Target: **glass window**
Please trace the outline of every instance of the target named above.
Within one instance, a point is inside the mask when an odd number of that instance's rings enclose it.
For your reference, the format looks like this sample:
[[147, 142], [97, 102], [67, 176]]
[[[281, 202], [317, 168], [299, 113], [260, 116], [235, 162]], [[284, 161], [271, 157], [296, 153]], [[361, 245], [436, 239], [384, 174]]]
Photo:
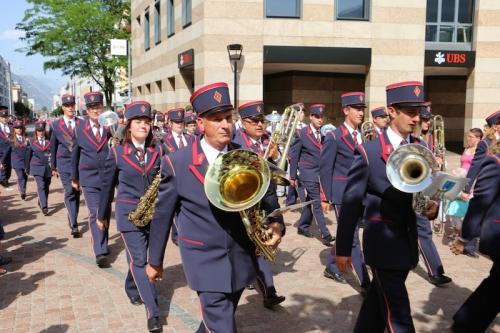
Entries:
[[149, 50], [150, 48], [150, 26], [149, 9], [146, 9], [145, 13], [144, 22], [144, 44], [145, 50]]
[[427, 12], [426, 21], [429, 22], [437, 22], [438, 12], [438, 0], [427, 0]]
[[458, 22], [461, 23], [472, 23], [472, 19], [474, 14], [474, 1], [472, 0], [459, 0], [458, 13]]
[[473, 25], [474, 7], [474, 0], [427, 0], [427, 7], [426, 18], [427, 22], [426, 31], [426, 42], [432, 42], [455, 43], [471, 43]]
[[167, 34], [169, 37], [173, 35], [175, 32], [175, 25], [174, 6], [174, 0], [167, 0]]
[[336, 3], [337, 19], [359, 19], [361, 20], [368, 19], [368, 2], [370, 1], [364, 0], [337, 0]]
[[441, 21], [444, 22], [454, 22], [455, 20], [455, 4], [456, 0], [442, 0], [441, 13]]
[[155, 44], [157, 44], [161, 42], [161, 27], [160, 12], [161, 14], [160, 7], [160, 1], [156, 1], [155, 5], [154, 18], [154, 36]]
[[300, 0], [265, 0], [266, 12], [266, 17], [279, 17], [300, 18]]
[[192, 23], [192, 1], [190, 0], [183, 0], [182, 5], [182, 24], [184, 28]]

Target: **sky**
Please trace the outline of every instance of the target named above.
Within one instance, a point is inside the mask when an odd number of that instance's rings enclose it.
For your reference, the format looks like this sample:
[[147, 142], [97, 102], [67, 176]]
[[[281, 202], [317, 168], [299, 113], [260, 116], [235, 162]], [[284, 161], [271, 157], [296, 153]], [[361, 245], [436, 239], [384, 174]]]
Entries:
[[23, 19], [25, 10], [32, 7], [32, 5], [23, 0], [0, 0], [0, 4], [3, 4], [0, 14], [0, 55], [11, 64], [11, 71], [16, 74], [25, 75], [31, 75], [44, 78], [48, 78], [62, 84], [69, 80], [59, 71], [48, 71], [44, 72], [43, 65], [45, 58], [39, 55], [27, 56], [23, 53], [14, 51], [17, 49], [24, 46], [24, 42], [19, 39], [23, 34], [21, 31], [15, 30], [15, 25]]

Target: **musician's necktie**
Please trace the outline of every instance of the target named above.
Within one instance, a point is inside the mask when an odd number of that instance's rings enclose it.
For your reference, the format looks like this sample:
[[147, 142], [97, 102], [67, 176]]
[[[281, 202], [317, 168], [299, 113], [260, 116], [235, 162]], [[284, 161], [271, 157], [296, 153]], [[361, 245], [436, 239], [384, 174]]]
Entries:
[[360, 143], [358, 143], [357, 134], [358, 134], [356, 130], [355, 129], [352, 133], [353, 141], [354, 139], [354, 143], [356, 146]]
[[321, 135], [320, 131], [316, 131], [316, 139], [318, 143], [321, 143]]
[[100, 128], [99, 124], [94, 124], [94, 128], [96, 129], [96, 134], [95, 136], [97, 141], [100, 142], [102, 137], [101, 138]]
[[400, 146], [408, 144], [408, 141], [405, 139], [403, 139], [400, 144]]
[[179, 149], [180, 149], [184, 148], [184, 144], [182, 136], [182, 134], [180, 134], [178, 135], [179, 141]]
[[73, 131], [72, 122], [70, 119], [68, 122], [68, 129], [72, 134]]
[[136, 154], [140, 165], [143, 166], [144, 166], [145, 162], [145, 156], [144, 151], [142, 147], [138, 147], [137, 149], [136, 147]]

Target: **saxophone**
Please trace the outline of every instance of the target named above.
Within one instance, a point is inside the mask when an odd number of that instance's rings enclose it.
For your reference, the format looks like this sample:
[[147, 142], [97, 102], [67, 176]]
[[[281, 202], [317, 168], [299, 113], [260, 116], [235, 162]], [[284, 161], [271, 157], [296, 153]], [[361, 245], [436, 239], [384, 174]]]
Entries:
[[148, 187], [144, 195], [141, 197], [135, 210], [130, 212], [128, 216], [129, 220], [137, 227], [144, 227], [148, 225], [151, 221], [153, 217], [155, 210], [155, 205], [158, 195], [159, 186], [162, 179], [160, 169], [155, 176], [152, 182]]

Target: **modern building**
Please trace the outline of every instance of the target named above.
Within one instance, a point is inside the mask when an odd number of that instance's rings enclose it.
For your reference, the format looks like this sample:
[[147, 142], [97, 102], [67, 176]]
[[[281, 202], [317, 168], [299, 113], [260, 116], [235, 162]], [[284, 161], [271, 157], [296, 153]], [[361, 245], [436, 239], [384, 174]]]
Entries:
[[341, 120], [340, 95], [347, 91], [366, 91], [369, 108], [385, 105], [385, 86], [391, 83], [410, 80], [424, 81], [426, 99], [433, 101], [433, 113], [444, 115], [447, 143], [461, 146], [465, 131], [472, 127], [482, 127], [486, 115], [500, 108], [500, 1], [494, 0], [247, 0], [132, 0], [132, 87], [134, 99], [147, 99], [159, 110], [186, 105], [193, 90], [208, 83], [223, 81], [230, 83], [230, 91], [234, 89], [234, 61], [230, 61], [227, 48], [231, 44], [240, 44], [242, 48], [241, 60], [237, 62], [237, 104], [252, 100], [264, 99], [267, 113], [274, 109], [281, 110], [287, 105], [300, 101], [308, 105], [312, 103], [324, 103], [328, 106], [327, 120], [337, 125]]
[[19, 82], [13, 81], [11, 85], [12, 100], [14, 104], [19, 102], [23, 104], [27, 107], [29, 107], [29, 104], [28, 95]]
[[0, 105], [5, 106], [11, 109], [11, 91], [10, 87], [11, 83], [11, 79], [10, 64], [0, 56]]

